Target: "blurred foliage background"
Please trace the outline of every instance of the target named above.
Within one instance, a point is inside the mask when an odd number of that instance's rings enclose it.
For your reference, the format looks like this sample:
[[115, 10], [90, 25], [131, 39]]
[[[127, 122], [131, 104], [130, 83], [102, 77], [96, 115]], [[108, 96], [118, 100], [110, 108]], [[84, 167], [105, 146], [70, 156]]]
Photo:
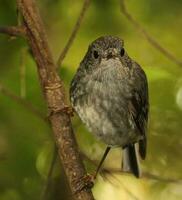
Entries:
[[[163, 55], [145, 40], [120, 12], [119, 0], [92, 0], [77, 36], [66, 57], [59, 71], [68, 91], [70, 81], [86, 51], [88, 46], [91, 41], [102, 35], [117, 35], [125, 40], [125, 48], [130, 56], [142, 65], [147, 75], [149, 83], [150, 105], [150, 120], [148, 134], [148, 153], [146, 161], [142, 162], [143, 171], [150, 175], [138, 180], [130, 175], [114, 174], [103, 177], [99, 176], [93, 191], [97, 200], [121, 199], [126, 200], [165, 200], [182, 200], [182, 152], [182, 123], [182, 69]], [[46, 178], [53, 158], [54, 144], [50, 128], [42, 119], [31, 112], [1, 91], [0, 96], [0, 200], [21, 200], [26, 198], [32, 200], [41, 199], [45, 190]], [[18, 96], [30, 102], [46, 117], [46, 106], [41, 91], [34, 61], [25, 41], [20, 38], [12, 38], [0, 34], [0, 86], [4, 86]], [[166, 49], [181, 59], [182, 11], [182, 0], [176, 0], [141, 0], [137, 1], [130, 0], [126, 3], [130, 12]], [[67, 41], [81, 9], [83, 1], [79, 0], [37, 0], [45, 25], [53, 55], [56, 61]], [[92, 136], [81, 123], [76, 116], [73, 120], [75, 132], [80, 148], [90, 159], [99, 160], [104, 152], [104, 145], [97, 141]], [[61, 164], [58, 160], [48, 187], [47, 199], [71, 199], [71, 194], [67, 186]], [[17, 25], [16, 6], [16, 0], [0, 0], [0, 26]], [[121, 159], [120, 149], [113, 149], [104, 164], [105, 166], [120, 169]], [[96, 168], [86, 161], [87, 170], [91, 172]]]

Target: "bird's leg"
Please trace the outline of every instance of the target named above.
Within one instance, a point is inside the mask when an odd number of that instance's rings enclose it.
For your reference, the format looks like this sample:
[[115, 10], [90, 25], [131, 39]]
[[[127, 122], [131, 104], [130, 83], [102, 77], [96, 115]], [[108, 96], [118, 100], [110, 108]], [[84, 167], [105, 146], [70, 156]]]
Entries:
[[104, 161], [111, 148], [112, 147], [107, 146], [107, 147], [101, 160], [97, 168], [95, 175], [94, 174], [94, 178], [95, 180], [97, 176]]
[[96, 178], [98, 173], [99, 173], [101, 167], [105, 159], [111, 148], [111, 147], [108, 146], [105, 151], [103, 156], [100, 162], [94, 175], [87, 174], [80, 178], [79, 181], [76, 181], [76, 186], [74, 194], [76, 194], [76, 193], [85, 189], [92, 188], [94, 186], [94, 182]]
[[93, 175], [87, 174], [81, 177], [80, 178], [79, 180], [75, 181], [74, 182], [75, 187], [74, 191], [75, 189], [74, 194], [75, 194], [83, 190], [91, 189], [94, 185], [94, 179]]

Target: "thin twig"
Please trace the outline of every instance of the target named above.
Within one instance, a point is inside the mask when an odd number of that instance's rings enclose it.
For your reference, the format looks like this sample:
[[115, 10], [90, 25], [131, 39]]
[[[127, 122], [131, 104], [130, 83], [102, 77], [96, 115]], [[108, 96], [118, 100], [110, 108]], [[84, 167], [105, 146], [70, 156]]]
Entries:
[[25, 100], [19, 96], [18, 96], [11, 91], [2, 84], [0, 82], [0, 92], [6, 96], [13, 100], [19, 104], [20, 104], [36, 116], [41, 119], [47, 122], [46, 118], [45, 118], [43, 113], [42, 113], [29, 102], [26, 100]]
[[6, 34], [12, 36], [25, 36], [26, 35], [26, 31], [24, 27], [22, 26], [9, 26], [5, 27], [0, 27], [0, 33]]
[[143, 178], [145, 178], [152, 179], [152, 180], [164, 182], [169, 183], [177, 183], [182, 184], [182, 179], [178, 179], [166, 178], [164, 176], [164, 178], [157, 175], [146, 172], [143, 172]]
[[21, 50], [20, 61], [20, 96], [23, 98], [27, 97], [26, 96], [26, 71], [25, 60], [26, 50], [24, 48]]
[[145, 30], [140, 24], [129, 12], [125, 4], [125, 0], [120, 0], [120, 9], [121, 11], [124, 15], [133, 25], [141, 34], [149, 43], [164, 55], [170, 60], [176, 64], [182, 67], [182, 60], [180, 59], [179, 59], [165, 48], [161, 46], [161, 44]]
[[[133, 192], [132, 194], [132, 190], [128, 189], [128, 187], [122, 182], [124, 181], [119, 180], [119, 182], [122, 186], [123, 188], [129, 196], [130, 196], [132, 200], [139, 200], [139, 196], [138, 198]], [[117, 178], [116, 176], [115, 178]]]
[[[178, 183], [182, 184], [182, 179], [178, 179], [164, 178], [157, 175], [152, 174], [147, 172], [143, 172], [141, 178], [143, 178], [159, 181], [169, 183]], [[108, 167], [104, 167], [100, 170], [100, 174], [103, 176], [105, 176], [107, 174], [114, 174], [112, 173], [119, 174], [129, 174], [128, 172], [124, 172], [120, 169]], [[98, 166], [98, 162], [89, 158], [85, 153], [81, 152], [82, 157], [86, 160], [91, 164], [95, 166], [96, 167]]]
[[46, 200], [48, 195], [50, 184], [51, 186], [51, 180], [53, 171], [57, 158], [58, 154], [56, 145], [55, 144], [53, 155], [53, 157], [51, 161], [50, 167], [48, 173], [47, 178], [44, 185], [42, 192], [41, 197], [40, 199], [42, 200]]
[[59, 57], [57, 63], [57, 67], [61, 66], [62, 62], [71, 46], [74, 40], [79, 29], [84, 17], [87, 10], [89, 6], [91, 0], [84, 0], [84, 1], [81, 11], [77, 20], [74, 27], [73, 28], [72, 32], [69, 38], [67, 43], [66, 44]]

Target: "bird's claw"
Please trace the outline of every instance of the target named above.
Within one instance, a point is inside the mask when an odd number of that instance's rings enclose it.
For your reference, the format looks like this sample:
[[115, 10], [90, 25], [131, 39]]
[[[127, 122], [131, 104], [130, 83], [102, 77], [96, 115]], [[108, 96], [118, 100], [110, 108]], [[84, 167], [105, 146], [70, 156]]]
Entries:
[[50, 118], [53, 114], [60, 113], [64, 113], [70, 116], [71, 117], [75, 116], [74, 115], [74, 111], [75, 112], [74, 108], [70, 106], [64, 106], [64, 107], [60, 109], [57, 109], [53, 108], [55, 109], [50, 109], [51, 111], [49, 113], [47, 117], [47, 119], [51, 119]]
[[74, 115], [74, 111], [75, 112], [74, 108], [70, 106], [63, 106], [65, 107], [61, 109], [61, 111], [67, 114], [71, 117], [75, 116]]
[[76, 183], [75, 192], [74, 192], [75, 194], [81, 191], [90, 189], [94, 186], [94, 182], [95, 178], [94, 175], [90, 174], [87, 174], [85, 175], [78, 180], [80, 181], [76, 181]]

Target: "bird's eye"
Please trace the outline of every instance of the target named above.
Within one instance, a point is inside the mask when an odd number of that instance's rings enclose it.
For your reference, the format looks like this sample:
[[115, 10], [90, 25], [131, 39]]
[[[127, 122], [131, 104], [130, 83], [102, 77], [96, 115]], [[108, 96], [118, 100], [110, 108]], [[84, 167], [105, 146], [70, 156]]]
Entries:
[[93, 53], [94, 58], [97, 59], [99, 56], [98, 51], [94, 50]]
[[124, 56], [125, 51], [123, 47], [120, 51], [120, 55], [121, 57]]

